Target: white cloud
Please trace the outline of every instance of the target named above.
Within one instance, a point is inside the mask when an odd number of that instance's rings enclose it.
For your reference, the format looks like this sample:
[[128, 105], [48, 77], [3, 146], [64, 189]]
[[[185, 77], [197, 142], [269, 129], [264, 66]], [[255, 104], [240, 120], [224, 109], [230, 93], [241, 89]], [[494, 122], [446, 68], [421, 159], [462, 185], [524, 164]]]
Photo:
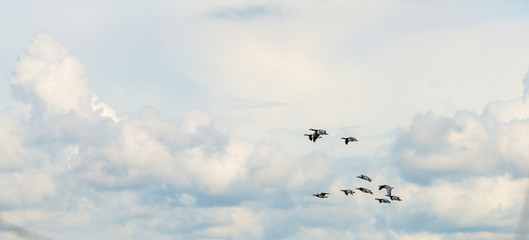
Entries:
[[[159, 49], [177, 74], [196, 80], [208, 91], [206, 109], [183, 114], [180, 122], [172, 120], [152, 107], [144, 108], [138, 115], [119, 118], [110, 104], [102, 103], [91, 90], [85, 67], [48, 34], [39, 34], [22, 53], [10, 81], [14, 96], [25, 104], [0, 115], [0, 155], [17, 161], [0, 159], [0, 167], [5, 180], [2, 188], [10, 194], [0, 198], [7, 219], [58, 239], [84, 239], [265, 238], [272, 239], [301, 238], [430, 239], [507, 238], [517, 215], [522, 172], [528, 168], [524, 137], [527, 133], [527, 107], [521, 99], [491, 103], [481, 115], [468, 111], [459, 111], [452, 117], [420, 115], [402, 132], [395, 152], [399, 158], [395, 165], [388, 164], [392, 156], [383, 156], [389, 136], [380, 134], [408, 121], [412, 113], [432, 108], [436, 113], [440, 102], [447, 103], [440, 112], [445, 113], [466, 105], [475, 110], [476, 103], [510, 94], [511, 84], [495, 81], [519, 74], [526, 57], [518, 42], [526, 36], [520, 23], [511, 29], [497, 30], [513, 22], [501, 23], [494, 28], [465, 26], [461, 29], [442, 31], [413, 25], [413, 29], [398, 28], [424, 19], [426, 15], [443, 16], [448, 6], [437, 12], [438, 3], [430, 4], [422, 16], [402, 19], [399, 15], [420, 12], [424, 4], [385, 1], [293, 2], [259, 2], [232, 1], [219, 3], [161, 3], [165, 14], [152, 14], [166, 22], [166, 45]], [[377, 180], [369, 186], [374, 189], [379, 182], [394, 185], [403, 202], [380, 205], [363, 192], [347, 198], [338, 189], [364, 184], [353, 177], [366, 172]], [[301, 136], [310, 127], [324, 127], [333, 134], [315, 143]], [[348, 133], [361, 139], [357, 144], [345, 146], [339, 137]], [[331, 191], [331, 198], [321, 200], [310, 195], [318, 191]], [[110, 29], [136, 25], [119, 20]], [[452, 207], [468, 214], [462, 217], [451, 211]], [[481, 94], [468, 100], [469, 89]], [[174, 98], [160, 97], [161, 101], [173, 103]], [[433, 81], [426, 81], [432, 72], [438, 74]], [[389, 27], [399, 32], [377, 31]], [[491, 91], [501, 89], [500, 95], [491, 95]], [[454, 62], [454, 56], [462, 56], [461, 62]], [[133, 94], [123, 94], [130, 98], [142, 98]], [[393, 26], [395, 18], [404, 21]], [[172, 83], [162, 86], [172, 90]], [[135, 52], [120, 59], [129, 59]]]
[[[454, 119], [429, 115], [417, 116], [411, 124], [410, 129], [401, 133], [396, 145], [395, 154], [397, 156], [398, 162], [405, 169], [409, 169], [404, 174], [418, 174], [422, 172], [449, 173], [487, 173], [498, 170], [497, 167], [499, 155], [495, 149], [495, 139], [481, 123], [477, 115], [467, 111], [461, 111], [455, 114]], [[426, 173], [424, 177], [429, 177]]]
[[30, 154], [25, 148], [24, 150], [22, 135], [24, 130], [18, 125], [18, 121], [13, 117], [9, 115], [0, 113], [0, 169], [4, 170], [13, 169], [19, 169], [27, 166], [28, 160], [30, 160]]
[[251, 238], [256, 239], [262, 238], [263, 232], [261, 221], [259, 214], [252, 211], [252, 210], [240, 208], [231, 208], [224, 211], [230, 219], [231, 224], [224, 226], [219, 226], [207, 228], [200, 235], [208, 237], [220, 238], [235, 239], [247, 239]]
[[[29, 104], [31, 111], [22, 116], [22, 124], [13, 120], [3, 122], [8, 127], [20, 130], [14, 137], [6, 133], [4, 139], [16, 144], [18, 137], [32, 153], [42, 155], [42, 166], [52, 166], [56, 174], [76, 173], [73, 179], [84, 180], [106, 187], [119, 187], [140, 185], [150, 181], [166, 181], [176, 187], [188, 187], [195, 186], [211, 193], [229, 195], [226, 191], [236, 182], [253, 181], [261, 181], [267, 186], [294, 189], [298, 188], [311, 179], [321, 178], [327, 167], [320, 159], [309, 158], [288, 162], [284, 153], [276, 154], [276, 148], [267, 143], [259, 146], [241, 141], [230, 140], [216, 129], [210, 116], [203, 112], [195, 111], [185, 115], [180, 123], [163, 119], [155, 108], [146, 108], [136, 117], [125, 118], [118, 121], [113, 110], [104, 103], [96, 103], [95, 95], [88, 90], [88, 80], [83, 66], [68, 53], [61, 44], [51, 38], [50, 34], [39, 34], [21, 55], [11, 80], [15, 96], [19, 99]], [[316, 163], [322, 167], [313, 172], [305, 166], [300, 168], [296, 163], [301, 161]], [[274, 156], [280, 158], [268, 160], [267, 157]], [[248, 176], [248, 169], [252, 169], [252, 176]], [[18, 149], [15, 144], [10, 151]], [[71, 87], [76, 91], [67, 91]], [[22, 105], [26, 110], [28, 105]], [[41, 66], [35, 68], [30, 65]]]
[[[409, 217], [416, 215], [427, 214], [422, 224], [428, 229], [444, 228], [461, 230], [476, 228], [510, 229], [513, 233], [519, 217], [518, 213], [521, 209], [519, 203], [524, 201], [524, 193], [523, 189], [526, 187], [527, 179], [513, 179], [509, 176], [493, 177], [489, 177], [467, 178], [455, 181], [439, 181], [427, 186], [421, 186], [409, 184], [403, 189], [399, 190], [398, 194], [405, 200], [402, 202], [403, 208], [399, 208], [400, 214]], [[392, 221], [399, 221], [397, 218]]]
[[198, 111], [194, 111], [194, 112], [189, 113], [184, 116], [181, 122], [182, 127], [182, 131], [189, 134], [193, 134], [196, 133], [197, 129], [200, 127], [207, 126], [212, 124], [212, 120], [210, 116], [209, 116], [203, 112]]
[[34, 111], [41, 112], [46, 116], [56, 114], [65, 114], [72, 111], [80, 115], [81, 117], [90, 119], [95, 112], [101, 111], [99, 115], [116, 119], [112, 109], [103, 104], [98, 104], [95, 102], [97, 98], [88, 88], [89, 81], [86, 75], [86, 69], [80, 62], [70, 55], [64, 47], [58, 42], [53, 39], [50, 34], [45, 33], [41, 33], [36, 35], [33, 40], [20, 55], [14, 72], [10, 78], [11, 85], [15, 96], [21, 101], [32, 104]]
[[513, 100], [490, 103], [479, 116], [471, 111], [460, 110], [452, 117], [442, 117], [431, 114], [416, 116], [408, 129], [402, 131], [395, 146], [394, 152], [397, 157], [397, 161], [405, 170], [405, 174], [427, 177], [429, 173], [450, 174], [501, 174], [512, 171], [524, 175], [529, 171], [529, 166], [526, 160], [529, 154], [526, 147], [529, 143], [525, 140], [529, 130], [529, 107], [521, 97]]
[[0, 190], [4, 193], [0, 197], [0, 204], [7, 206], [24, 206], [28, 204], [33, 204], [38, 203], [45, 198], [55, 196], [56, 185], [51, 175], [35, 171], [27, 171], [19, 173], [4, 173], [0, 174], [1, 178], [0, 183]]

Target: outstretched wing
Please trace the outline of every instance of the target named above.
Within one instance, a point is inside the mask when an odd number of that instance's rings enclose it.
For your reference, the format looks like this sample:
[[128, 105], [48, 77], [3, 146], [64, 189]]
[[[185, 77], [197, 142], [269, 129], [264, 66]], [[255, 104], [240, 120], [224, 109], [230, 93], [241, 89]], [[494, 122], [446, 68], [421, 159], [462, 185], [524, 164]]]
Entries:
[[387, 192], [388, 197], [389, 196], [393, 196], [391, 195], [392, 189], [393, 188], [386, 188]]

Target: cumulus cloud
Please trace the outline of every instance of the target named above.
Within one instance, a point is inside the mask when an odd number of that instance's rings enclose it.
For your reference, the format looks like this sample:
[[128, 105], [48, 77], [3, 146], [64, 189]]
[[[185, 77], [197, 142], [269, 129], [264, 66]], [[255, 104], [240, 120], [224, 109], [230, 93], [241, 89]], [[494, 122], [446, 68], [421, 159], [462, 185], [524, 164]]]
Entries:
[[412, 122], [409, 129], [401, 133], [395, 144], [395, 155], [397, 158], [397, 164], [404, 170], [404, 175], [411, 178], [415, 177], [427, 180], [432, 177], [431, 173], [448, 174], [474, 173], [478, 174], [488, 173], [492, 171], [497, 171], [496, 165], [497, 165], [498, 152], [493, 148], [495, 140], [494, 136], [489, 134], [481, 123], [476, 114], [466, 111], [459, 111], [453, 118], [439, 117], [432, 114], [417, 116]]
[[[135, 116], [118, 117], [111, 107], [97, 100], [97, 96], [90, 91], [88, 78], [84, 66], [66, 51], [64, 47], [47, 33], [37, 35], [22, 52], [10, 80], [14, 97], [21, 103], [9, 111], [1, 114], [0, 142], [6, 143], [0, 147], [2, 175], [0, 188], [5, 194], [0, 197], [1, 206], [13, 208], [5, 212], [6, 217], [30, 225], [61, 221], [69, 229], [76, 229], [81, 225], [92, 224], [101, 231], [95, 235], [100, 239], [115, 239], [115, 235], [110, 234], [110, 225], [124, 237], [139, 236], [138, 228], [151, 230], [143, 237], [160, 239], [167, 238], [177, 230], [190, 237], [243, 239], [264, 237], [270, 216], [263, 212], [240, 204], [280, 195], [298, 194], [305, 191], [306, 186], [323, 187], [331, 180], [327, 176], [333, 168], [325, 162], [325, 155], [320, 154], [291, 157], [280, 143], [272, 141], [234, 139], [218, 129], [211, 115], [203, 111], [194, 111], [184, 115], [180, 121], [164, 119], [155, 107], [147, 107]], [[59, 228], [53, 228], [47, 233], [59, 239], [73, 238], [79, 230], [64, 232]], [[275, 204], [289, 206], [292, 198], [272, 200], [271, 207]], [[188, 223], [180, 221], [162, 223], [173, 217], [194, 219]], [[125, 213], [110, 215], [108, 209], [116, 209]], [[29, 206], [34, 209], [30, 213], [18, 210]], [[142, 216], [150, 216], [152, 221], [141, 221]], [[105, 221], [98, 214], [109, 217]], [[167, 210], [174, 207], [178, 209], [173, 212]], [[152, 207], [153, 202], [161, 206]]]
[[[407, 228], [403, 222], [408, 221], [420, 221], [421, 228], [434, 232], [440, 232], [448, 230], [455, 231], [467, 231], [471, 229], [485, 228], [496, 229], [507, 229], [512, 233], [518, 221], [518, 214], [521, 210], [519, 202], [523, 202], [527, 178], [516, 179], [507, 175], [492, 178], [488, 177], [467, 178], [457, 181], [440, 180], [427, 186], [409, 184], [398, 193], [407, 197], [407, 201], [399, 211], [406, 211], [413, 214], [400, 213], [407, 219], [388, 219], [395, 222], [391, 225]], [[422, 216], [413, 220], [408, 218], [413, 216]]]
[[[525, 234], [525, 211], [520, 203], [526, 202], [525, 191], [529, 169], [529, 151], [527, 137], [529, 133], [529, 106], [526, 102], [526, 92], [524, 96], [510, 100], [490, 102], [479, 115], [469, 110], [460, 110], [450, 117], [438, 116], [432, 113], [417, 115], [408, 128], [400, 130], [393, 148], [395, 159], [393, 163], [399, 170], [407, 183], [403, 194], [412, 197], [419, 208], [412, 207], [406, 210], [411, 211], [418, 217], [411, 218], [430, 232], [452, 231], [461, 233], [448, 235], [440, 233], [432, 237], [463, 239], [469, 236], [467, 231], [472, 231], [475, 237], [486, 239], [513, 239], [518, 224], [519, 235]], [[488, 232], [478, 232], [474, 229], [492, 229]], [[527, 83], [527, 77], [524, 81], [524, 91], [526, 91]], [[505, 235], [501, 232], [509, 232], [514, 234]]]
[[16, 118], [10, 115], [0, 113], [0, 169], [5, 170], [15, 169], [19, 169], [26, 166], [31, 157], [29, 152], [24, 148], [22, 135], [24, 131], [23, 128], [20, 127]]
[[45, 33], [41, 33], [36, 35], [32, 42], [29, 44], [19, 56], [18, 62], [13, 73], [10, 77], [11, 86], [15, 97], [19, 100], [25, 103], [30, 103], [34, 108], [33, 110], [39, 112], [45, 116], [52, 114], [64, 114], [72, 111], [84, 118], [89, 118], [100, 110], [99, 115], [116, 119], [112, 109], [105, 105], [96, 103], [97, 96], [90, 92], [88, 88], [89, 82], [86, 73], [86, 69], [78, 60], [71, 56], [65, 48], [58, 42], [53, 39], [50, 34]]
[[1, 178], [0, 183], [0, 188], [5, 194], [0, 195], [0, 204], [7, 206], [23, 206], [27, 204], [32, 204], [38, 202], [47, 197], [54, 196], [56, 187], [51, 175], [35, 171], [25, 171], [27, 172], [15, 173], [4, 173], [0, 174]]
[[[166, 36], [168, 42], [179, 42], [165, 50], [178, 62], [176, 69], [214, 90], [212, 110], [187, 112], [179, 121], [168, 119], [154, 107], [147, 107], [134, 116], [119, 117], [111, 106], [98, 100], [97, 95], [91, 91], [85, 67], [48, 34], [39, 34], [21, 53], [10, 81], [14, 97], [21, 102], [15, 109], [0, 114], [0, 150], [1, 190], [10, 194], [0, 197], [5, 219], [32, 229], [46, 229], [46, 234], [57, 239], [191, 239], [206, 238], [257, 239], [312, 239], [345, 238], [380, 239], [510, 239], [522, 196], [515, 191], [522, 187], [523, 173], [527, 168], [526, 142], [519, 140], [526, 133], [527, 107], [521, 99], [490, 103], [480, 115], [464, 109], [449, 117], [427, 114], [417, 116], [409, 128], [397, 132], [398, 140], [389, 157], [370, 153], [374, 141], [363, 137], [357, 145], [345, 147], [337, 138], [336, 146], [330, 137], [314, 144], [301, 137], [306, 128], [318, 125], [330, 129], [332, 134], [367, 132], [396, 121], [386, 115], [395, 105], [371, 104], [392, 94], [406, 95], [388, 85], [362, 75], [370, 71], [393, 75], [395, 71], [379, 71], [387, 60], [393, 68], [404, 69], [393, 60], [379, 57], [389, 55], [404, 56], [403, 42], [416, 47], [418, 42], [403, 38], [369, 59], [366, 52], [355, 60], [338, 55], [349, 50], [350, 40], [365, 35], [362, 29], [385, 14], [394, 3], [357, 1], [332, 4], [315, 0], [303, 4], [289, 3], [294, 11], [284, 11], [286, 4], [237, 7], [241, 2], [237, 0], [233, 7], [210, 8], [198, 3], [178, 9], [192, 8], [189, 14], [198, 18], [174, 21], [183, 23], [194, 32], [174, 31], [176, 24], [167, 24], [176, 36]], [[347, 198], [337, 189], [366, 185], [353, 177], [366, 171], [377, 180], [370, 187], [385, 183], [395, 186], [395, 192], [405, 201], [386, 205], [377, 204], [370, 195], [359, 193]], [[376, 121], [383, 123], [369, 129], [343, 127], [353, 121], [357, 124]], [[322, 191], [330, 191], [333, 197], [322, 201], [310, 195]], [[363, 65], [366, 59], [377, 63], [373, 69]], [[369, 152], [368, 157], [357, 155], [362, 151]], [[416, 104], [408, 107], [415, 113]]]
[[480, 115], [467, 110], [462, 110], [455, 113], [453, 117], [437, 116], [431, 113], [417, 115], [408, 128], [401, 131], [394, 147], [394, 152], [397, 164], [402, 167], [405, 176], [419, 180], [428, 180], [435, 176], [450, 175], [474, 175], [493, 174], [500, 175], [506, 172], [513, 172], [517, 176], [526, 176], [529, 171], [528, 159], [529, 155], [526, 137], [529, 132], [529, 106], [521, 97], [513, 100], [495, 102], [488, 104]]

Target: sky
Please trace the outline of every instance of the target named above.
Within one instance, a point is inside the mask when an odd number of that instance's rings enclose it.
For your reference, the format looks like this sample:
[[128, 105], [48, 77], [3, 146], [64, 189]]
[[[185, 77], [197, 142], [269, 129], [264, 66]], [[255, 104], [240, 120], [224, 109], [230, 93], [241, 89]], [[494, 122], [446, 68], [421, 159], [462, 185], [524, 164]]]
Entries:
[[[406, 239], [528, 239], [529, 227], [529, 8], [527, 1], [351, 0], [267, 1], [263, 0], [191, 1], [0, 1], [0, 163], [0, 239]], [[385, 198], [377, 186], [388, 183], [402, 200], [383, 205], [373, 198]], [[311, 128], [325, 128], [330, 134], [312, 143], [304, 135]], [[360, 141], [345, 145], [341, 137], [354, 136]], [[328, 199], [312, 197], [312, 193], [330, 192]], [[353, 196], [345, 196], [339, 189], [355, 189]], [[362, 174], [372, 177], [372, 183], [355, 177]], [[373, 195], [360, 192], [357, 187], [371, 188]]]

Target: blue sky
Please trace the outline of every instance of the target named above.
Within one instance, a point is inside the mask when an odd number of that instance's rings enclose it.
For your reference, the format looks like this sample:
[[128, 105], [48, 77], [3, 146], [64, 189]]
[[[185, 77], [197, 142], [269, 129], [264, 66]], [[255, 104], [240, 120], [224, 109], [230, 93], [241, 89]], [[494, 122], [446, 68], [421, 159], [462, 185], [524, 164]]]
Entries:
[[[1, 1], [0, 29], [4, 34], [0, 41], [0, 128], [0, 239], [475, 239], [523, 239], [529, 225], [526, 218], [528, 178], [529, 90], [529, 18], [525, 1], [466, 1], [250, 1], [219, 1], [116, 1], [71, 3], [63, 1]], [[404, 201], [381, 205], [373, 199], [385, 195], [376, 189], [379, 184], [389, 184]], [[310, 128], [325, 128], [331, 134], [311, 144], [303, 135]], [[375, 190], [373, 196], [358, 191], [352, 196], [344, 196], [339, 189], [365, 187]], [[341, 136], [354, 136], [360, 140], [345, 146]], [[331, 192], [328, 200], [312, 197], [315, 192]], [[371, 184], [355, 177], [364, 173], [375, 179]]]

